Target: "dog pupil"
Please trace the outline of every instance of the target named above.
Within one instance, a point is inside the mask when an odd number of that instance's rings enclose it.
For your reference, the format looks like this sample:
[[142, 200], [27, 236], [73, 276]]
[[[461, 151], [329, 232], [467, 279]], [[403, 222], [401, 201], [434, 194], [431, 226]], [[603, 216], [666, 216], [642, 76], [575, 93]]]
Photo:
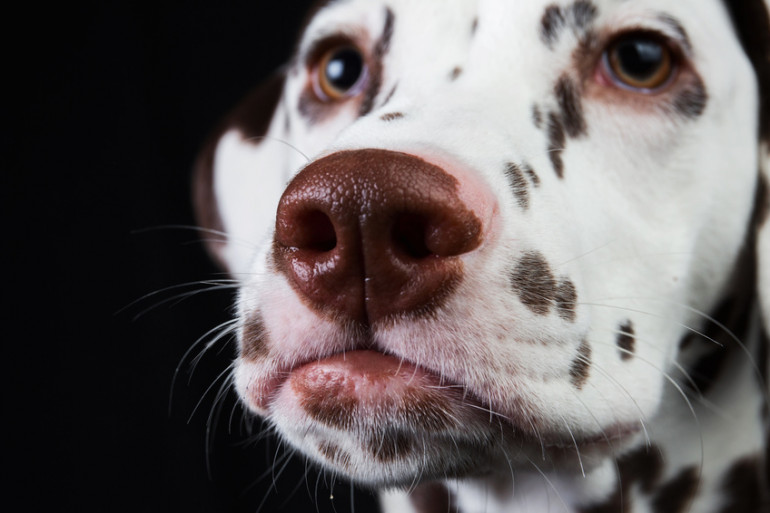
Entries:
[[663, 61], [663, 49], [661, 45], [653, 41], [640, 39], [632, 39], [620, 43], [616, 51], [623, 70], [626, 74], [635, 79], [642, 81], [649, 78], [654, 75], [661, 65]]
[[328, 62], [325, 70], [327, 78], [330, 84], [341, 90], [347, 90], [353, 87], [359, 79], [363, 69], [363, 62], [360, 54], [354, 49], [347, 48], [338, 51]]

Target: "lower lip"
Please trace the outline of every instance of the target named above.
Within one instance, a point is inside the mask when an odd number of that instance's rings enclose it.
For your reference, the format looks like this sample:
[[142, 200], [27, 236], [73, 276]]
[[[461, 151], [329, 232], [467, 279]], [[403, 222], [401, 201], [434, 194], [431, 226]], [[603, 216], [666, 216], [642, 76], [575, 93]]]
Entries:
[[354, 400], [361, 404], [368, 404], [388, 402], [408, 394], [422, 394], [431, 387], [439, 385], [439, 379], [425, 370], [399, 358], [368, 350], [356, 350], [337, 355], [304, 365], [292, 371], [287, 384], [297, 393], [306, 397], [318, 394], [328, 395], [333, 394], [343, 400]]

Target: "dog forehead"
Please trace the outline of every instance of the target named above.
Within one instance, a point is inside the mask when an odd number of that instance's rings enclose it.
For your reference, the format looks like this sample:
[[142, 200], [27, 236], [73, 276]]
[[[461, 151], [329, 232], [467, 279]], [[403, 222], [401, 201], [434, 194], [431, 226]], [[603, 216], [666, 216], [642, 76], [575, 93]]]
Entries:
[[307, 50], [313, 41], [341, 32], [357, 35], [367, 32], [372, 37], [376, 37], [382, 29], [388, 11], [394, 16], [396, 28], [392, 41], [397, 42], [403, 39], [415, 57], [428, 50], [435, 56], [437, 47], [450, 52], [457, 43], [468, 44], [469, 38], [464, 38], [470, 26], [471, 35], [487, 36], [490, 42], [505, 45], [506, 54], [515, 54], [519, 51], [531, 52], [537, 49], [536, 42], [554, 51], [553, 42], [563, 33], [576, 33], [576, 29], [585, 28], [596, 22], [630, 25], [655, 17], [669, 19], [669, 27], [658, 27], [676, 37], [685, 27], [688, 31], [705, 32], [712, 41], [733, 30], [712, 31], [716, 28], [723, 29], [728, 19], [722, 0], [684, 0], [677, 2], [661, 0], [543, 0], [513, 2], [505, 0], [386, 0], [340, 0], [325, 3], [310, 19], [305, 29], [300, 49]]
[[469, 92], [485, 91], [493, 95], [487, 105], [499, 100], [513, 106], [517, 99], [512, 92], [535, 99], [552, 91], [555, 81], [566, 71], [578, 78], [585, 73], [586, 50], [589, 46], [606, 45], [613, 37], [626, 31], [647, 30], [663, 34], [676, 43], [699, 71], [708, 85], [729, 95], [737, 76], [742, 76], [745, 58], [732, 28], [722, 0], [685, 0], [678, 2], [659, 0], [534, 0], [523, 2], [500, 0], [345, 0], [327, 3], [310, 19], [299, 46], [302, 62], [320, 41], [342, 34], [359, 44], [370, 47], [378, 42], [388, 26], [387, 46], [384, 57], [385, 77], [397, 81], [400, 91], [408, 90], [414, 97], [430, 95], [461, 74], [470, 87]]

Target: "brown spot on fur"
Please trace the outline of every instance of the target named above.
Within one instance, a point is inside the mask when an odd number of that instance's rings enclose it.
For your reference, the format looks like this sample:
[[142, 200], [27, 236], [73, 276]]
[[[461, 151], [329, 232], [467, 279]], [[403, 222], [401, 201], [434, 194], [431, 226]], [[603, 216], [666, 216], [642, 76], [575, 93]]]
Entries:
[[413, 442], [412, 437], [400, 430], [388, 429], [377, 435], [371, 437], [367, 445], [369, 452], [379, 461], [384, 463], [391, 462], [397, 459], [401, 459], [409, 455], [413, 449]]
[[687, 385], [705, 394], [717, 380], [732, 355], [742, 350], [737, 340], [747, 340], [751, 324], [752, 305], [755, 300], [756, 272], [755, 231], [751, 230], [743, 250], [736, 261], [729, 282], [731, 287], [725, 294], [725, 298], [711, 314], [710, 319], [700, 331], [704, 335], [693, 337], [688, 350], [699, 351], [703, 353], [688, 370], [693, 382]]
[[595, 5], [588, 0], [577, 0], [571, 7], [572, 22], [576, 31], [583, 32], [589, 29], [598, 15], [598, 11]]
[[559, 32], [565, 23], [565, 18], [562, 9], [559, 5], [554, 4], [547, 7], [541, 19], [541, 26], [540, 35], [542, 40], [546, 43], [549, 48], [553, 48], [558, 38]]
[[657, 513], [681, 513], [687, 510], [687, 506], [691, 501], [698, 487], [699, 481], [698, 467], [692, 466], [684, 469], [658, 489], [652, 501], [653, 510]]
[[394, 95], [397, 89], [398, 84], [397, 84], [392, 87], [392, 88], [381, 104], [381, 107], [383, 107], [388, 103], [389, 103], [392, 98]]
[[635, 350], [635, 334], [632, 321], [628, 320], [620, 326], [616, 341], [617, 346], [620, 350], [620, 355], [622, 360], [626, 361], [631, 359]]
[[561, 155], [565, 147], [566, 140], [564, 128], [561, 120], [557, 114], [550, 112], [548, 119], [548, 152], [555, 171], [559, 178], [563, 178], [564, 170], [563, 160]]
[[660, 479], [663, 471], [664, 463], [658, 448], [654, 446], [649, 447], [643, 446], [622, 457], [617, 461], [618, 477], [615, 491], [605, 501], [579, 510], [580, 513], [608, 513], [631, 512], [630, 502], [631, 490], [637, 483], [642, 492], [650, 494]]
[[578, 355], [573, 361], [570, 370], [570, 374], [572, 385], [581, 390], [590, 375], [591, 359], [591, 348], [587, 341], [583, 340], [578, 349]]
[[450, 74], [450, 81], [454, 81], [455, 80], [462, 74], [463, 70], [460, 66], [454, 67]]
[[479, 21], [478, 17], [475, 17], [473, 20], [471, 27], [471, 36], [474, 36], [476, 33], [478, 29]]
[[440, 394], [428, 392], [424, 390], [409, 390], [403, 397], [403, 402], [400, 406], [397, 411], [403, 417], [404, 421], [407, 425], [411, 425], [418, 426], [421, 430], [429, 432], [440, 432], [456, 426], [456, 423], [450, 412], [449, 404], [444, 396]]
[[413, 507], [417, 513], [459, 513], [459, 510], [455, 507], [453, 497], [451, 492], [445, 485], [435, 482], [429, 482], [418, 485], [410, 494], [409, 497]]
[[342, 392], [343, 384], [330, 382], [322, 391], [315, 388], [297, 385], [297, 393], [300, 398], [300, 403], [302, 407], [309, 416], [320, 423], [341, 430], [349, 430], [353, 425], [353, 416], [357, 406], [357, 400]]
[[535, 187], [540, 186], [540, 180], [538, 176], [532, 168], [528, 163], [524, 162], [521, 166], [523, 170], [529, 177]]
[[537, 129], [542, 129], [543, 123], [543, 119], [541, 111], [537, 105], [532, 105], [532, 119], [534, 124]]
[[725, 503], [718, 513], [762, 513], [770, 503], [770, 491], [763, 475], [762, 464], [758, 457], [748, 457], [738, 461], [731, 467], [721, 483]]
[[385, 21], [381, 35], [374, 48], [372, 59], [373, 63], [370, 69], [370, 81], [364, 96], [359, 112], [359, 116], [364, 116], [370, 112], [374, 105], [374, 101], [378, 94], [382, 85], [382, 80], [383, 68], [382, 63], [390, 48], [390, 43], [394, 30], [395, 15], [390, 8], [386, 8]]
[[329, 462], [345, 469], [350, 469], [351, 458], [350, 454], [346, 452], [338, 445], [327, 441], [328, 442], [323, 442], [319, 445], [318, 449], [322, 456], [328, 460]]
[[561, 113], [561, 120], [567, 134], [571, 137], [577, 137], [586, 134], [586, 124], [583, 113], [582, 102], [578, 88], [574, 81], [565, 75], [562, 75], [558, 80], [555, 87], [555, 94]]
[[506, 163], [505, 174], [520, 206], [526, 210], [529, 206], [529, 200], [528, 185], [521, 169], [518, 165], [512, 162]]
[[541, 254], [534, 252], [528, 252], [520, 259], [511, 277], [511, 282], [514, 288], [519, 294], [520, 301], [532, 311], [537, 314], [542, 315], [548, 314], [556, 295], [557, 286], [556, 281], [546, 261]]
[[241, 356], [248, 361], [257, 361], [265, 358], [268, 354], [268, 347], [266, 341], [267, 335], [262, 316], [257, 314], [245, 321], [242, 334], [240, 350]]
[[392, 113], [388, 113], [384, 114], [379, 118], [383, 121], [392, 121], [398, 119], [404, 118], [404, 114], [399, 112], [394, 112]]
[[574, 322], [576, 318], [576, 309], [577, 295], [576, 288], [570, 279], [562, 279], [559, 283], [555, 298], [558, 313], [561, 318], [570, 322]]
[[452, 416], [447, 398], [444, 395], [431, 390], [417, 389], [410, 389], [400, 396], [389, 399], [375, 407], [371, 405], [360, 406], [357, 399], [346, 388], [350, 384], [340, 381], [330, 381], [321, 387], [316, 384], [308, 384], [301, 381], [292, 384], [304, 410], [311, 418], [327, 426], [342, 430], [349, 430], [353, 428], [359, 415], [358, 408], [367, 408], [366, 412], [382, 416], [401, 425], [413, 426], [414, 429], [424, 432], [437, 433], [457, 426]]
[[683, 116], [690, 119], [694, 119], [700, 116], [704, 111], [708, 101], [708, 95], [706, 91], [705, 86], [702, 81], [698, 78], [694, 83], [687, 86], [675, 96], [672, 102], [672, 107], [674, 111]]
[[541, 27], [540, 34], [541, 38], [549, 48], [553, 49], [560, 36], [561, 31], [565, 28], [571, 28], [574, 34], [579, 38], [590, 29], [598, 13], [596, 6], [591, 2], [587, 0], [578, 0], [567, 7], [562, 7], [555, 4], [549, 5], [545, 10], [541, 20]]

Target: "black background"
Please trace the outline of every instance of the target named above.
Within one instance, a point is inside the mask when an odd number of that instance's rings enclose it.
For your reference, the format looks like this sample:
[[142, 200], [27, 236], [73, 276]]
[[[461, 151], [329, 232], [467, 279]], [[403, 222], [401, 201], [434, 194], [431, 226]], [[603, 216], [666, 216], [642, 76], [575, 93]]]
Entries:
[[[19, 511], [115, 511], [254, 512], [266, 496], [262, 511], [350, 511], [349, 483], [315, 473], [296, 457], [276, 480], [285, 452], [272, 437], [257, 441], [243, 430], [232, 392], [221, 399], [222, 413], [207, 439], [207, 425], [221, 381], [215, 381], [232, 359], [233, 344], [221, 344], [204, 356], [190, 377], [192, 356], [182, 361], [186, 349], [209, 329], [231, 318], [232, 290], [205, 292], [179, 302], [157, 303], [187, 289], [165, 291], [128, 306], [143, 296], [176, 285], [223, 277], [208, 259], [195, 231], [163, 226], [193, 224], [189, 189], [190, 171], [197, 149], [213, 125], [249, 90], [289, 57], [309, 1], [271, 2], [253, 0], [224, 5], [213, 2], [92, 2], [32, 4], [4, 20], [4, 102], [3, 171], [4, 254], [11, 259], [4, 264], [4, 425], [12, 427], [4, 442], [4, 502]], [[374, 511], [374, 497], [356, 489], [357, 511]], [[182, 365], [169, 407], [174, 370]]]

